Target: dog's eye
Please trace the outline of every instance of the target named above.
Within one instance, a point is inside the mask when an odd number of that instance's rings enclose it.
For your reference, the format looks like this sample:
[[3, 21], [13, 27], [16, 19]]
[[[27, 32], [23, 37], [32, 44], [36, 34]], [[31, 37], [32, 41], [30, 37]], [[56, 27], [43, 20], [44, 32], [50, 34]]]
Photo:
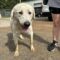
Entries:
[[21, 11], [18, 13], [22, 15], [24, 13]]
[[28, 12], [28, 14], [31, 14], [31, 12]]

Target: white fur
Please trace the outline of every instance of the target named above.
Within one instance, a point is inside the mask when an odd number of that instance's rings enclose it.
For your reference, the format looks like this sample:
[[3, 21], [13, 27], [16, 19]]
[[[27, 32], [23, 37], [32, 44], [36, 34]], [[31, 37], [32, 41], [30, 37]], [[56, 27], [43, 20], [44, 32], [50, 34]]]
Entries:
[[[24, 39], [22, 35], [22, 33], [26, 33], [30, 35], [31, 39], [31, 50], [33, 51], [34, 50], [33, 43], [33, 34], [32, 23], [32, 19], [35, 15], [33, 14], [35, 14], [34, 9], [31, 5], [24, 3], [20, 3], [16, 5], [15, 5], [11, 12], [11, 26], [13, 34], [13, 37], [16, 45], [15, 56], [18, 56], [19, 54], [18, 49], [18, 45], [19, 35], [21, 39]], [[22, 29], [21, 25], [24, 24], [25, 21], [29, 21], [30, 23], [30, 25], [28, 29], [26, 30]], [[21, 11], [24, 13], [22, 15], [18, 13]], [[31, 15], [28, 14], [29, 10], [31, 13]]]

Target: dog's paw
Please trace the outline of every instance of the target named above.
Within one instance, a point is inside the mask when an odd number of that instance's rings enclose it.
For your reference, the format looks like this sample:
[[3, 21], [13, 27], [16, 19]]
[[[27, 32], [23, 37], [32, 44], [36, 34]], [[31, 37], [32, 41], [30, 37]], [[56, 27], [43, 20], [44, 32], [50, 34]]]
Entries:
[[15, 56], [19, 56], [19, 52], [17, 50], [14, 55]]
[[31, 51], [35, 52], [33, 51], [35, 51], [34, 46], [31, 46]]

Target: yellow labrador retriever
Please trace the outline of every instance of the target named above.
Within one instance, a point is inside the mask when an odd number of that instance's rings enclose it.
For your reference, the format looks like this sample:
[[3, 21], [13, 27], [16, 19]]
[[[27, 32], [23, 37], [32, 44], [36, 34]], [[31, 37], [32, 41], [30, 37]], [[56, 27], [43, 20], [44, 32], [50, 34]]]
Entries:
[[20, 36], [20, 39], [24, 39], [22, 35], [22, 33], [25, 33], [30, 35], [31, 39], [31, 50], [34, 51], [33, 40], [33, 33], [32, 24], [32, 20], [35, 14], [34, 9], [31, 5], [24, 3], [20, 3], [16, 5], [15, 5], [12, 10], [11, 13], [11, 26], [13, 34], [13, 36], [16, 46], [15, 54], [13, 55], [18, 56], [19, 55], [18, 48], [18, 41]]

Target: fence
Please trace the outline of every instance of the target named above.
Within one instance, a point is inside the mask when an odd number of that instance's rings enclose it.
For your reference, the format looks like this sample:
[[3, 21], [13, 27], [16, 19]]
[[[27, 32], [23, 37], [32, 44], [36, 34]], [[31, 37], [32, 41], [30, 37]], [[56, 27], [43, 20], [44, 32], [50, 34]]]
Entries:
[[2, 17], [10, 17], [11, 9], [0, 9], [0, 13]]

